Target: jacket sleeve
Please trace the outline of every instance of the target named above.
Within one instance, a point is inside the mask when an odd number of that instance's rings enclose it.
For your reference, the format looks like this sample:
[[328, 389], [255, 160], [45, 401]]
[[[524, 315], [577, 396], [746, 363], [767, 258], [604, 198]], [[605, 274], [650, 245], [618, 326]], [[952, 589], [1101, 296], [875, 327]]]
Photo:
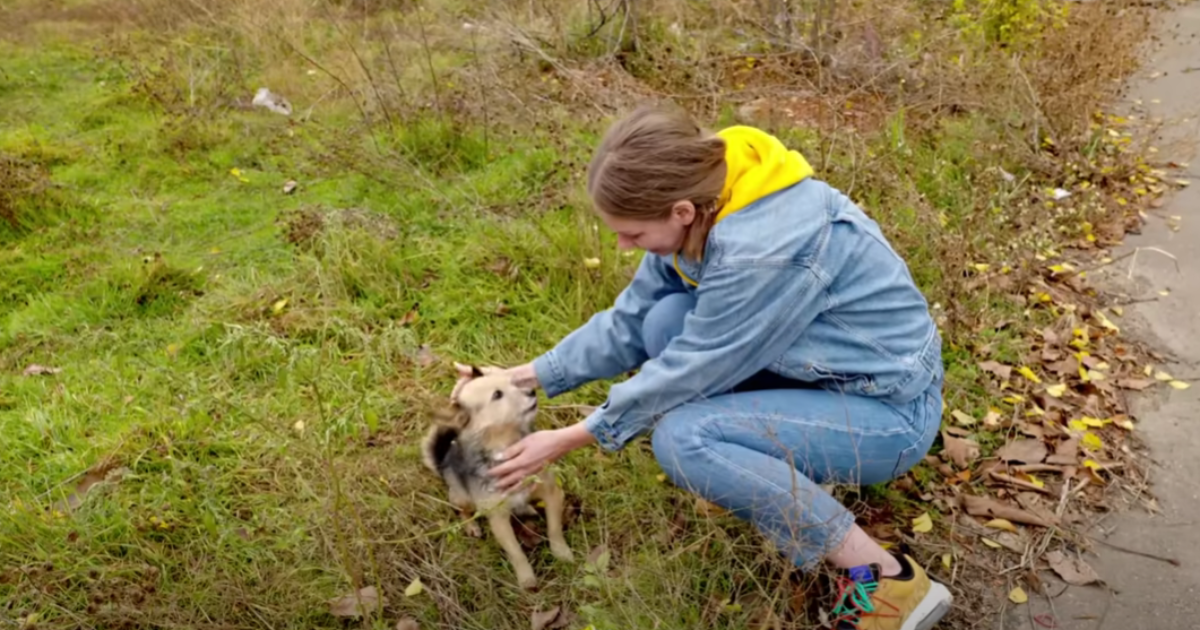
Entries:
[[617, 450], [651, 428], [661, 415], [689, 401], [721, 394], [779, 359], [825, 307], [825, 283], [809, 268], [789, 264], [733, 263], [714, 263], [706, 270], [697, 292], [697, 308], [686, 317], [682, 333], [671, 341], [659, 357], [646, 362], [634, 377], [611, 388], [608, 400], [585, 420], [585, 425], [604, 449]]
[[665, 296], [687, 290], [680, 278], [658, 255], [647, 254], [643, 258], [631, 282], [618, 296], [612, 308], [596, 314], [585, 324], [568, 335], [550, 351], [535, 359], [533, 363], [540, 385], [548, 397], [554, 397], [592, 381], [616, 377], [641, 365], [647, 358], [642, 333], [643, 320], [650, 308]]

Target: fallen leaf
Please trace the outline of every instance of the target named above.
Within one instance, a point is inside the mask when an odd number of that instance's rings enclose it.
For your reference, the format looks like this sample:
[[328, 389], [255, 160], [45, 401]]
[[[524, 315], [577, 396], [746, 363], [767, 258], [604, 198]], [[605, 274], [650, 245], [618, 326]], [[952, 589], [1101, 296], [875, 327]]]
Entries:
[[283, 194], [290, 194], [296, 190], [298, 183], [294, 180], [288, 180], [284, 185], [282, 189]]
[[399, 620], [396, 624], [394, 630], [421, 630], [418, 622], [410, 617], [406, 617]]
[[1084, 448], [1090, 451], [1099, 451], [1103, 450], [1104, 446], [1103, 442], [1099, 436], [1089, 430], [1082, 437], [1081, 443]]
[[306, 426], [305, 422], [301, 419], [296, 421], [292, 426], [293, 431], [299, 435], [303, 435], [305, 430]]
[[951, 568], [952, 558], [952, 553], [944, 553], [941, 558], [944, 568], [948, 570]]
[[23, 374], [24, 376], [47, 375], [53, 375], [62, 372], [61, 368], [51, 367], [35, 364], [31, 364], [24, 369]]
[[545, 611], [536, 611], [531, 614], [531, 630], [546, 630], [552, 627], [552, 624], [559, 618], [561, 611], [560, 606], [555, 606], [550, 609]]
[[979, 457], [980, 453], [979, 445], [973, 440], [955, 437], [945, 432], [942, 433], [943, 443], [943, 454], [951, 460], [958, 468], [966, 468]]
[[360, 617], [367, 611], [377, 609], [382, 601], [375, 586], [369, 586], [352, 593], [329, 600], [331, 614], [338, 617]]
[[1041, 463], [1046, 457], [1048, 452], [1045, 446], [1041, 441], [1032, 439], [1017, 439], [1005, 445], [997, 451], [997, 456], [1004, 462], [1020, 462], [1028, 464], [1034, 464]]
[[1023, 366], [1018, 369], [1019, 373], [1027, 379], [1034, 383], [1039, 384], [1042, 382], [1041, 379], [1033, 370], [1026, 366]]
[[987, 497], [971, 495], [964, 495], [961, 499], [961, 503], [968, 514], [972, 516], [991, 518], [1002, 518], [1011, 522], [1044, 527], [1048, 527], [1054, 523], [1050, 520], [1016, 507], [1009, 506]]
[[1016, 587], [1008, 595], [1009, 600], [1018, 605], [1025, 604], [1028, 600], [1028, 596], [1022, 588]]
[[1177, 390], [1187, 390], [1191, 385], [1183, 381], [1175, 380], [1168, 381], [1168, 385]]
[[986, 546], [997, 549], [1002, 548], [1001, 544], [995, 541], [985, 537], [981, 537], [980, 541], [981, 540]]
[[1139, 391], [1147, 389], [1154, 384], [1154, 381], [1148, 379], [1126, 378], [1116, 380], [1116, 385], [1121, 388]]
[[1007, 380], [1010, 378], [1012, 371], [1011, 367], [998, 362], [989, 360], [979, 364], [980, 368], [999, 377], [1002, 380]]
[[1118, 334], [1120, 331], [1119, 327], [1114, 324], [1104, 315], [1103, 311], [1095, 310], [1092, 314], [1095, 319], [1099, 322], [1102, 327]]
[[997, 518], [985, 523], [985, 527], [1017, 533], [1018, 531], [1017, 527], [1011, 522], [1005, 519]]
[[1062, 441], [1057, 445], [1055, 453], [1047, 458], [1046, 462], [1055, 465], [1072, 466], [1077, 464], [1078, 460], [1077, 455], [1080, 442], [1079, 438], [1075, 437]]
[[1174, 380], [1172, 376], [1168, 373], [1164, 371], [1158, 371], [1153, 375], [1156, 380], [1165, 382]]
[[991, 407], [982, 422], [984, 426], [990, 429], [994, 429], [999, 428], [1002, 423], [1002, 416], [1000, 411]]
[[1060, 551], [1056, 550], [1047, 553], [1044, 557], [1052, 570], [1056, 573], [1067, 583], [1076, 586], [1083, 586], [1103, 582], [1097, 572], [1088, 564], [1078, 557], [1070, 556]]
[[611, 555], [606, 544], [602, 543], [591, 550], [586, 559], [586, 563], [594, 567], [597, 571], [602, 573], [607, 571]]
[[230, 169], [229, 174], [243, 183], [248, 183], [250, 180], [243, 175], [240, 169], [235, 167]]
[[272, 304], [272, 313], [277, 315], [282, 312], [289, 302], [288, 298], [283, 298], [276, 301]]
[[129, 470], [122, 468], [118, 468], [118, 464], [114, 461], [105, 461], [84, 472], [76, 482], [74, 490], [63, 499], [52, 504], [51, 509], [63, 513], [73, 510], [78, 507], [89, 492], [97, 485], [106, 481], [117, 481]]
[[1093, 470], [1099, 470], [1103, 469], [1102, 465], [1094, 460], [1090, 459], [1086, 459], [1083, 463], [1083, 467]]
[[585, 258], [583, 262], [585, 267], [590, 269], [594, 269], [600, 267], [601, 263], [601, 259], [592, 257], [593, 258]]
[[414, 597], [419, 595], [424, 592], [424, 587], [419, 577], [416, 577], [405, 590], [404, 593], [406, 597]]
[[928, 533], [932, 531], [933, 525], [930, 515], [926, 512], [912, 520], [912, 529], [914, 533]]
[[428, 345], [422, 345], [418, 350], [416, 357], [417, 364], [422, 367], [430, 367], [439, 361], [438, 357]]
[[1046, 393], [1052, 397], [1057, 398], [1061, 398], [1065, 394], [1067, 387], [1065, 384], [1059, 384], [1046, 387]]
[[262, 107], [271, 111], [288, 117], [292, 112], [292, 107], [286, 98], [272, 92], [267, 87], [261, 87], [256, 92], [252, 100], [252, 106]]
[[1119, 427], [1127, 431], [1133, 431], [1135, 426], [1133, 422], [1130, 418], [1126, 417], [1119, 417], [1114, 419], [1114, 424]]
[[969, 426], [974, 425], [977, 421], [975, 418], [957, 409], [952, 411], [951, 415], [956, 421], [965, 426]]

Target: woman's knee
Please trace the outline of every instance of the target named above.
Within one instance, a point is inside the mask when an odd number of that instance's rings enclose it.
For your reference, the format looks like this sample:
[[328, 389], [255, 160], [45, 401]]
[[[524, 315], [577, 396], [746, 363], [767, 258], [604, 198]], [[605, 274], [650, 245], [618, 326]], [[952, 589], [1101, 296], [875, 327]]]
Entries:
[[684, 414], [668, 414], [657, 423], [651, 437], [652, 450], [659, 465], [676, 484], [687, 477], [688, 464], [698, 463], [697, 451], [702, 445], [706, 423], [693, 417], [689, 417]]
[[689, 311], [694, 309], [696, 303], [694, 297], [688, 293], [673, 293], [662, 298], [648, 311], [643, 321], [642, 333], [644, 345], [648, 356], [653, 357], [659, 356], [671, 339], [677, 336], [682, 332], [684, 319]]

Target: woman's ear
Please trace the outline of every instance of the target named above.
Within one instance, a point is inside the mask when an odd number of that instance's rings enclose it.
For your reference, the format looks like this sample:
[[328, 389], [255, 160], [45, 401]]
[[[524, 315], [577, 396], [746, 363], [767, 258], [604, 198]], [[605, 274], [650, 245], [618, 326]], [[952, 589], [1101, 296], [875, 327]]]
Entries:
[[691, 225], [695, 220], [697, 211], [695, 206], [690, 200], [683, 200], [677, 202], [672, 206], [671, 215], [674, 218], [681, 224], [685, 226]]

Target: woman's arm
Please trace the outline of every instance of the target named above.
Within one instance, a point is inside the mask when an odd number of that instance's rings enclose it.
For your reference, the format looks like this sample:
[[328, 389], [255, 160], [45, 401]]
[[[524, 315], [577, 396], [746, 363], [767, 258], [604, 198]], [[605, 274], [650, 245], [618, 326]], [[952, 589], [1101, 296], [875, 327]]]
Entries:
[[817, 273], [806, 267], [758, 261], [733, 261], [711, 264], [698, 288], [696, 309], [685, 318], [683, 332], [671, 341], [660, 356], [645, 363], [634, 377], [611, 388], [608, 400], [584, 421], [587, 428], [605, 449], [616, 450], [651, 427], [660, 415], [683, 403], [724, 393], [781, 357], [826, 306], [825, 284]]
[[642, 325], [646, 314], [653, 305], [667, 295], [687, 290], [677, 274], [660, 256], [646, 254], [630, 284], [621, 292], [612, 308], [596, 314], [588, 322], [565, 337], [556, 347], [534, 360], [530, 366], [521, 366], [517, 374], [527, 386], [541, 385], [548, 397], [553, 397], [592, 381], [615, 377], [637, 367], [647, 360], [642, 333]]

